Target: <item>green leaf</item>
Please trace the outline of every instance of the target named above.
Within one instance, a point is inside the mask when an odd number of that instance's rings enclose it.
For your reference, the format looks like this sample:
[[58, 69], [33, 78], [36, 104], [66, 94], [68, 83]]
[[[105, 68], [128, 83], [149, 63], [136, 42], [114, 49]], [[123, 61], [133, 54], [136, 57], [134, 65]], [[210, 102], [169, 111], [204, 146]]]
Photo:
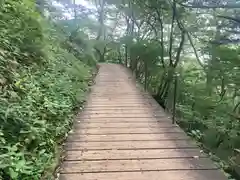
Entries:
[[16, 165], [15, 166], [15, 167], [17, 170], [18, 171], [23, 168], [24, 168], [25, 164], [25, 160], [21, 160], [19, 161], [18, 161]]
[[13, 179], [17, 179], [18, 175], [18, 172], [16, 172], [11, 168], [9, 168], [10, 177]]

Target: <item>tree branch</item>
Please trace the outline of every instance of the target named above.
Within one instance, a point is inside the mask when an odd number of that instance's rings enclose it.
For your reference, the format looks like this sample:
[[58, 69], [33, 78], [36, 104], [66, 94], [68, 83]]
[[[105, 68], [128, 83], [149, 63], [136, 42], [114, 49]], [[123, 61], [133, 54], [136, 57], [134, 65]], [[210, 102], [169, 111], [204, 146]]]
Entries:
[[240, 19], [239, 19], [232, 17], [228, 16], [218, 15], [217, 17], [226, 19], [237, 22], [238, 23], [240, 23]]
[[164, 39], [163, 34], [164, 36], [163, 29], [163, 20], [161, 18], [161, 14], [157, 8], [155, 8], [155, 9], [157, 13], [157, 18], [160, 24], [161, 32], [161, 43], [160, 41], [161, 45], [161, 60], [163, 67], [164, 68], [165, 68], [164, 55]]
[[238, 3], [234, 4], [220, 5], [207, 5], [209, 6], [205, 5], [197, 5], [191, 4], [193, 5], [187, 5], [182, 3], [178, 3], [179, 5], [184, 7], [187, 8], [193, 8], [197, 9], [195, 8], [204, 9], [214, 9], [218, 8], [227, 9], [240, 9], [240, 4]]
[[173, 40], [174, 42], [173, 37], [174, 25], [176, 13], [176, 4], [175, 0], [174, 1], [172, 5], [172, 11], [173, 9], [172, 15], [171, 30], [170, 35], [169, 50], [169, 57], [170, 65], [173, 65], [172, 56], [172, 52]]
[[184, 45], [185, 39], [185, 33], [187, 32], [183, 31], [182, 30], [181, 37], [181, 42], [180, 42], [176, 57], [176, 61], [174, 62], [173, 67], [176, 68], [178, 64], [178, 63], [180, 60], [180, 56]]
[[240, 106], [240, 102], [238, 102], [235, 106], [233, 110], [233, 112], [236, 112], [237, 108]]
[[[200, 60], [196, 49], [194, 45], [191, 37], [190, 34], [184, 26], [182, 22], [179, 22], [181, 21], [177, 18], [178, 27], [187, 34], [187, 36], [189, 40], [190, 44], [192, 47], [194, 51], [196, 58], [198, 62], [201, 67], [204, 67]], [[173, 7], [174, 7], [174, 3], [173, 5], [171, 1], [169, 1], [170, 5]], [[177, 16], [177, 10], [176, 12], [176, 18]], [[176, 0], [173, 1], [176, 3]]]

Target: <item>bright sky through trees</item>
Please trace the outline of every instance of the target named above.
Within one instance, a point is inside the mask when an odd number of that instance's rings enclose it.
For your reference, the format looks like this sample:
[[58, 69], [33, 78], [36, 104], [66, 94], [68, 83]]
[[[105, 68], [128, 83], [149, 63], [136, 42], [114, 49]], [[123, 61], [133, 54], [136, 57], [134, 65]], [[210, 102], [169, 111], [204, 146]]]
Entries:
[[88, 8], [94, 8], [94, 6], [90, 4], [90, 3], [85, 0], [76, 0], [76, 4], [80, 4]]

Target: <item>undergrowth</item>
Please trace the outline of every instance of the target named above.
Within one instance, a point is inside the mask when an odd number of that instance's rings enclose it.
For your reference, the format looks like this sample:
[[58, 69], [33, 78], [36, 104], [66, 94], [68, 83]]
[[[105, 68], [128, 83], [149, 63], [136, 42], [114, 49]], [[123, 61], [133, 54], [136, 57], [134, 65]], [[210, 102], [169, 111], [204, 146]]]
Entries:
[[93, 60], [88, 64], [84, 63], [84, 55], [78, 56], [71, 54], [65, 44], [70, 44], [64, 34], [56, 29], [51, 22], [45, 19], [38, 14], [35, 9], [35, 2], [30, 0], [7, 0], [1, 3], [0, 10], [0, 17], [1, 21], [0, 26], [0, 179], [6, 180], [10, 179], [17, 180], [39, 180], [43, 174], [53, 163], [58, 144], [70, 129], [75, 108], [81, 105], [84, 100], [88, 87], [88, 82], [91, 77], [91, 72], [92, 68], [95, 64]]

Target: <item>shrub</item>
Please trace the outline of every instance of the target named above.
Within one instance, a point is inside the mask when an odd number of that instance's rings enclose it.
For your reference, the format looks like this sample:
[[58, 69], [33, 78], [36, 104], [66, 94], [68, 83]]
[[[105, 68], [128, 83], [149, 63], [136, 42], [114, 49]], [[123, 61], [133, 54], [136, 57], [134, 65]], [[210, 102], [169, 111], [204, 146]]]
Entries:
[[52, 165], [55, 157], [58, 144], [68, 131], [70, 129], [74, 112], [73, 110], [83, 102], [87, 89], [92, 67], [88, 65], [94, 66], [93, 60], [88, 59], [89, 64], [85, 64], [83, 59], [84, 55], [76, 57], [61, 45], [66, 42], [68, 38], [57, 30], [54, 26], [39, 15], [35, 10], [35, 6], [34, 1], [28, 0], [6, 0], [2, 5], [0, 9], [0, 17], [1, 21], [0, 30], [0, 130], [0, 179], [39, 179], [47, 168]]

